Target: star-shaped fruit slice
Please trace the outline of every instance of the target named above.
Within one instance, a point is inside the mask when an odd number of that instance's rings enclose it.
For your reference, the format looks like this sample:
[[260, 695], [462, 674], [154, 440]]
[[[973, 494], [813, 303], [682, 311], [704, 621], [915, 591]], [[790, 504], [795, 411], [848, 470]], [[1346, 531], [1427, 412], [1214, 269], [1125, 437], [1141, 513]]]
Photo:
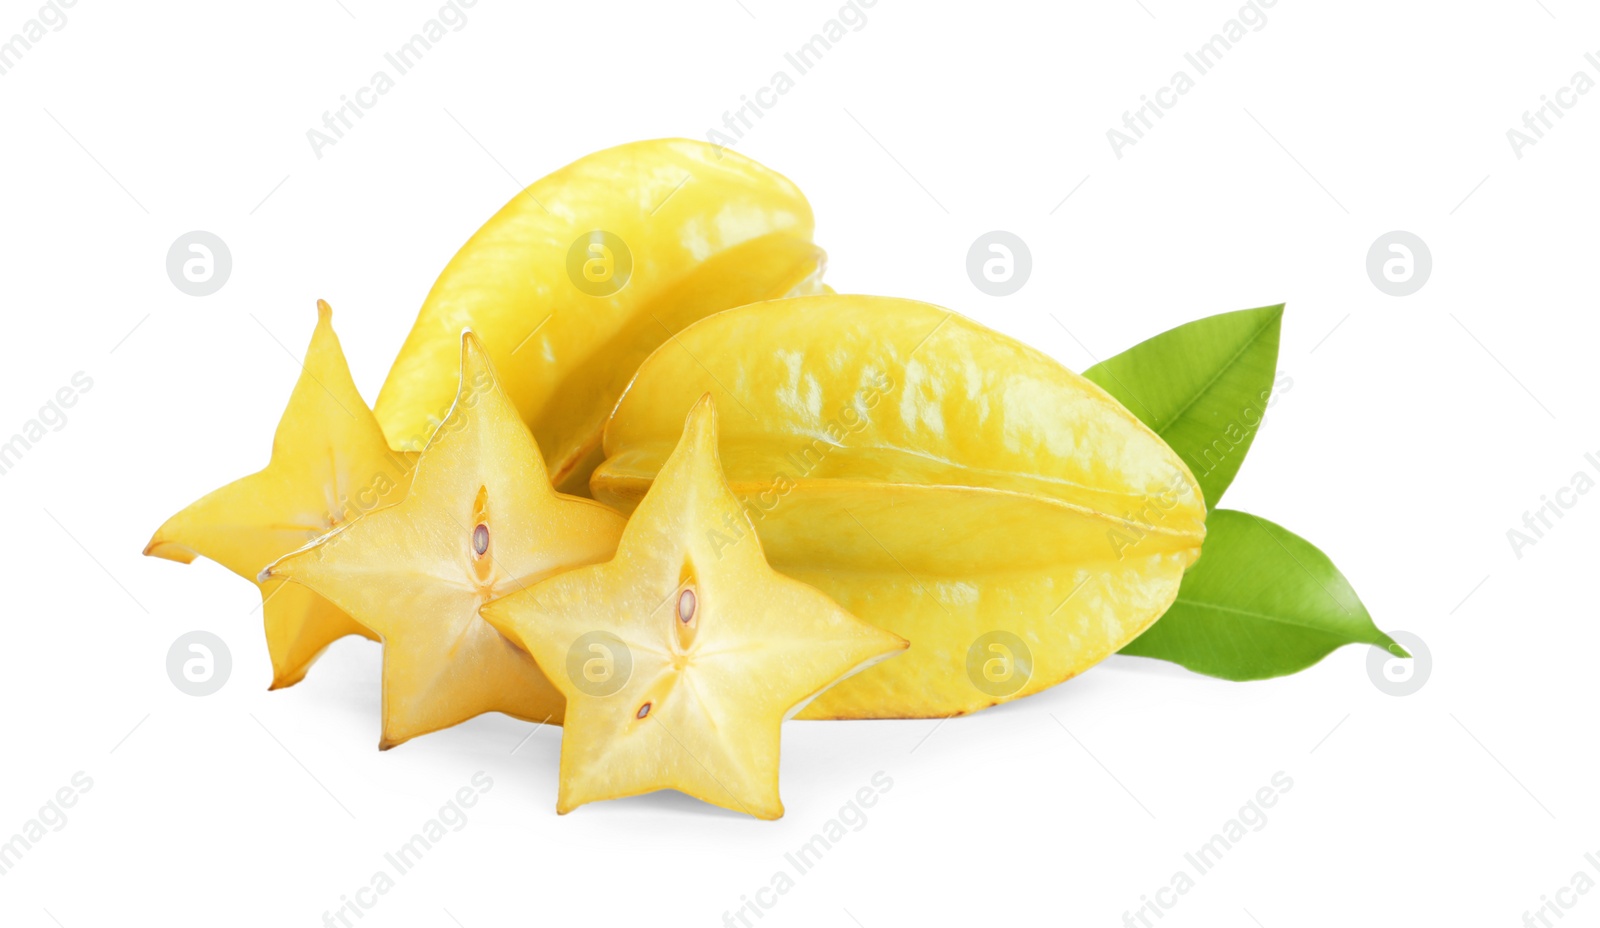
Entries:
[[908, 647], [905, 640], [858, 620], [822, 593], [771, 569], [740, 502], [724, 480], [717, 453], [714, 410], [708, 394], [691, 410], [681, 439], [628, 523], [613, 560], [561, 574], [484, 607], [483, 617], [527, 649], [568, 699], [561, 757], [558, 811], [564, 813], [588, 802], [670, 789], [767, 820], [783, 815], [778, 783], [780, 724], [836, 682]]
[[156, 531], [143, 553], [184, 563], [203, 555], [257, 584], [261, 593], [274, 690], [300, 681], [316, 658], [334, 641], [346, 635], [376, 636], [333, 604], [307, 589], [257, 577], [264, 565], [364, 513], [388, 505], [404, 495], [415, 455], [390, 451], [375, 417], [357, 390], [331, 322], [332, 310], [326, 302], [318, 301], [318, 321], [304, 359], [302, 371], [274, 435], [271, 457], [266, 468], [211, 492], [172, 517]]
[[494, 710], [535, 722], [561, 723], [564, 701], [531, 658], [478, 616], [479, 607], [560, 571], [605, 560], [614, 552], [625, 519], [597, 502], [558, 494], [551, 485], [540, 449], [499, 384], [483, 347], [471, 333], [463, 335], [461, 381], [455, 403], [416, 463], [411, 488], [401, 503], [371, 513], [272, 564], [261, 577], [290, 579], [324, 596], [378, 634], [383, 642], [382, 749]]

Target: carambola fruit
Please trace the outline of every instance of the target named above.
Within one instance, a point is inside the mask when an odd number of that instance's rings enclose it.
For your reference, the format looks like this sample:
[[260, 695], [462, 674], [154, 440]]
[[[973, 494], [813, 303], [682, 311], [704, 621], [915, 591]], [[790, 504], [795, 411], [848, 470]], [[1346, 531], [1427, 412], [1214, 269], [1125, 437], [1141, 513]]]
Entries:
[[[702, 393], [713, 393], [723, 413], [719, 453], [728, 482], [746, 508], [774, 568], [821, 590], [853, 614], [911, 641], [908, 653], [849, 679], [813, 701], [801, 718], [945, 717], [1033, 693], [1080, 673], [1141, 633], [1167, 609], [1204, 539], [1205, 505], [1192, 474], [1166, 444], [1102, 389], [1034, 350], [935, 305], [888, 298], [828, 295], [770, 301], [715, 314], [681, 332], [646, 359], [616, 409], [605, 433], [606, 460], [592, 476], [594, 496], [629, 512], [658, 477], [676, 441], [679, 421]], [[731, 552], [742, 542], [743, 520], [731, 519], [712, 540]]]
[[536, 182], [511, 200], [464, 245], [437, 279], [382, 388], [374, 409], [393, 447], [414, 450], [425, 444], [454, 395], [459, 334], [468, 327], [480, 338], [512, 400], [543, 450], [552, 480], [561, 490], [586, 495], [588, 474], [600, 458], [600, 435], [607, 416], [637, 366], [652, 350], [694, 320], [717, 310], [819, 288], [824, 255], [811, 241], [813, 221], [809, 204], [791, 181], [740, 155], [707, 143], [680, 139], [637, 142], [589, 155]]
[[[558, 812], [590, 802], [669, 788], [768, 820], [782, 815], [777, 781], [780, 723], [836, 681], [905, 649], [904, 640], [859, 621], [822, 593], [771, 569], [718, 465], [715, 416], [709, 395], [693, 406], [675, 448], [669, 448], [656, 479], [627, 524], [614, 560], [561, 573], [483, 607], [484, 618], [526, 647], [569, 701], [561, 754]], [[732, 523], [744, 523], [745, 533], [739, 542], [722, 546], [716, 539]]]
[[484, 350], [469, 332], [460, 341], [459, 392], [452, 408], [416, 462], [410, 491], [400, 503], [371, 513], [278, 560], [262, 573], [263, 582], [284, 577], [329, 599], [378, 635], [383, 642], [382, 747], [386, 748], [493, 710], [536, 722], [561, 723], [564, 700], [529, 656], [478, 617], [479, 606], [561, 570], [602, 560], [612, 555], [625, 520], [596, 501], [559, 495], [550, 485], [538, 446], [499, 385]]
[[257, 580], [261, 569], [278, 557], [359, 516], [401, 498], [409, 482], [414, 455], [391, 452], [373, 414], [355, 387], [332, 324], [329, 305], [318, 301], [318, 321], [304, 359], [302, 371], [274, 435], [268, 467], [206, 495], [166, 521], [152, 536], [144, 554], [187, 563], [203, 555], [257, 584], [262, 597], [267, 644], [273, 668], [273, 689], [292, 685], [303, 678], [312, 662], [334, 641], [349, 634], [377, 637], [333, 604], [309, 590], [274, 579]]

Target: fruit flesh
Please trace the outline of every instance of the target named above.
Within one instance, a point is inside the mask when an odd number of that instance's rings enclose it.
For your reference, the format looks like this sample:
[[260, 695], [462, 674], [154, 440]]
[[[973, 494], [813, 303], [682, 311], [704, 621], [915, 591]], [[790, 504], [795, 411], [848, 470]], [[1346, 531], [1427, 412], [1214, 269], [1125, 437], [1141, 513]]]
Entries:
[[[569, 700], [561, 757], [560, 813], [588, 802], [671, 788], [759, 818], [778, 818], [783, 810], [778, 791], [779, 728], [797, 709], [843, 677], [903, 650], [906, 642], [858, 620], [818, 591], [772, 570], [747, 522], [742, 542], [721, 547], [714, 536], [744, 517], [717, 464], [715, 414], [708, 396], [692, 409], [680, 441], [664, 462], [660, 477], [630, 519], [613, 561], [569, 571], [484, 607], [483, 616], [527, 648]], [[611, 661], [625, 654], [629, 671], [616, 688], [598, 692], [579, 661], [596, 633], [613, 636]]]
[[459, 396], [416, 464], [410, 492], [396, 505], [370, 513], [273, 564], [262, 577], [290, 579], [329, 599], [378, 634], [384, 643], [381, 747], [386, 748], [492, 710], [551, 725], [562, 722], [563, 699], [531, 659], [478, 617], [479, 606], [560, 570], [601, 560], [613, 553], [624, 519], [597, 502], [558, 495], [550, 485], [538, 447], [497, 382], [485, 352], [470, 333], [463, 338]]
[[[375, 410], [394, 448], [417, 449], [427, 440], [454, 393], [458, 333], [469, 327], [481, 338], [509, 393], [543, 450], [552, 479], [562, 490], [586, 495], [589, 470], [599, 461], [600, 437], [607, 415], [640, 361], [676, 331], [712, 311], [817, 288], [825, 255], [811, 243], [813, 220], [809, 205], [792, 182], [748, 159], [706, 143], [679, 139], [632, 143], [592, 154], [536, 182], [502, 208], [463, 246], [435, 283], [378, 397]], [[631, 256], [632, 272], [616, 292], [598, 296], [581, 286], [568, 265], [573, 245], [597, 229], [619, 238]], [[616, 273], [622, 256], [609, 253]]]
[[[719, 448], [730, 486], [746, 505], [774, 567], [819, 588], [857, 615], [913, 642], [907, 655], [846, 681], [812, 703], [802, 718], [944, 717], [1036, 692], [1081, 672], [1141, 633], [1165, 611], [1204, 538], [1205, 509], [1194, 478], [1170, 448], [1098, 387], [1031, 349], [936, 306], [887, 298], [827, 295], [774, 301], [719, 313], [690, 327], [647, 359], [616, 409], [605, 435], [606, 460], [591, 480], [595, 497], [628, 511], [651, 484], [670, 446], [672, 423], [702, 390], [715, 394], [726, 411]], [[1026, 649], [1015, 689], [983, 685], [969, 670], [991, 633], [1014, 635]]]
[[263, 615], [275, 690], [301, 681], [316, 658], [335, 640], [353, 634], [375, 639], [375, 635], [328, 601], [304, 588], [287, 586], [280, 580], [257, 581], [263, 566], [366, 511], [388, 505], [404, 495], [415, 456], [390, 451], [373, 414], [356, 389], [331, 321], [332, 311], [326, 302], [318, 301], [318, 320], [297, 382], [274, 435], [271, 459], [265, 469], [211, 492], [169, 519], [155, 532], [143, 553], [187, 564], [203, 555], [257, 584], [263, 600]]

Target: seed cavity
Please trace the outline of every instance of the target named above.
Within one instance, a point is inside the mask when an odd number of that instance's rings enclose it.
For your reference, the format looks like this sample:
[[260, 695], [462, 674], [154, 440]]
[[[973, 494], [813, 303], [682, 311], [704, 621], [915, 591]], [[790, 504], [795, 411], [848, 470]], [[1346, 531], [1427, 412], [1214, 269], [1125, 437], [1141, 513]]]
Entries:
[[477, 556], [482, 557], [487, 551], [490, 539], [488, 527], [484, 524], [479, 524], [472, 530], [472, 546]]
[[677, 610], [680, 621], [684, 624], [689, 624], [695, 616], [697, 605], [697, 597], [692, 589], [684, 589], [678, 599]]
[[636, 716], [637, 719], [644, 719], [650, 712], [652, 707], [652, 703], [646, 702], [638, 709]]

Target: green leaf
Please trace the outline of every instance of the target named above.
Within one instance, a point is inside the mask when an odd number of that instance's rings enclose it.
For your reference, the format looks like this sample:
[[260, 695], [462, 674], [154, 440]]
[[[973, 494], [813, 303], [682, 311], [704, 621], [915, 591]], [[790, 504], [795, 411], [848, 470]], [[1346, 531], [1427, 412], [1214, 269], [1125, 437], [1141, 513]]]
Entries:
[[1122, 649], [1121, 653], [1172, 661], [1199, 673], [1236, 681], [1261, 679], [1295, 673], [1310, 666], [1344, 644], [1364, 643], [1388, 649], [1398, 656], [1409, 656], [1387, 635], [1378, 629], [1343, 575], [1320, 550], [1287, 530], [1251, 514], [1230, 510], [1214, 510], [1207, 519], [1207, 537], [1200, 557], [1183, 578], [1176, 602], [1156, 624]]
[[1199, 481], [1208, 506], [1215, 507], [1235, 477], [1259, 427], [1273, 390], [1283, 308], [1283, 304], [1207, 317], [1166, 331], [1088, 369], [1083, 375], [1103, 388], [1158, 434], [1184, 459]]

